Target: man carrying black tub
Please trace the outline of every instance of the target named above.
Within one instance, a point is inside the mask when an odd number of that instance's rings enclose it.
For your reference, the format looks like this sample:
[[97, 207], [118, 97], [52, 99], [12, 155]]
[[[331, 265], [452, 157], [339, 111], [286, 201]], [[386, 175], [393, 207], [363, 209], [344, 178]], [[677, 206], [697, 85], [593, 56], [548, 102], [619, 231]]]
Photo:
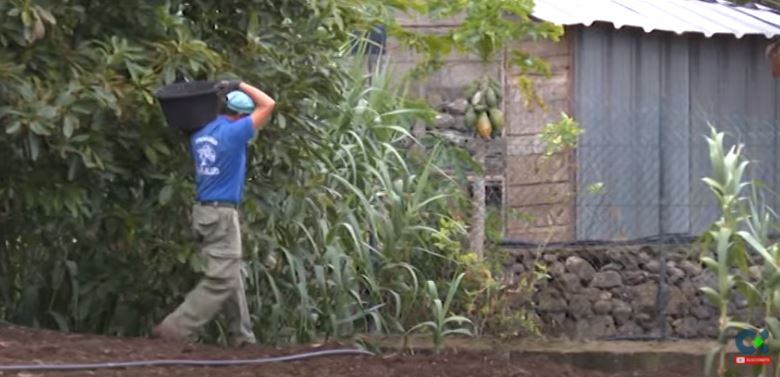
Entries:
[[243, 82], [231, 81], [222, 81], [217, 86], [219, 93], [226, 93], [222, 113], [214, 120], [191, 135], [190, 140], [196, 172], [197, 199], [192, 211], [193, 219], [192, 226], [206, 263], [205, 275], [180, 306], [152, 330], [152, 337], [173, 340], [188, 341], [219, 313], [223, 312], [228, 323], [229, 343], [234, 346], [255, 343], [241, 272], [242, 247], [238, 209], [242, 196], [245, 179], [247, 145], [257, 132], [269, 119], [275, 106], [275, 100], [260, 90]]

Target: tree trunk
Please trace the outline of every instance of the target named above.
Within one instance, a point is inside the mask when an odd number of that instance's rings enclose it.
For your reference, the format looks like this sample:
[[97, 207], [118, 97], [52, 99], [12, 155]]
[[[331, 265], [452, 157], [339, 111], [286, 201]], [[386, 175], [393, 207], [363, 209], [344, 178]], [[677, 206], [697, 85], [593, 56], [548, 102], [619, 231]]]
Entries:
[[[470, 243], [471, 249], [476, 253], [479, 260], [484, 260], [485, 228], [486, 212], [485, 199], [485, 182], [484, 173], [480, 172], [476, 172], [473, 184], [473, 193], [472, 206], [473, 210]], [[484, 170], [487, 150], [487, 142], [476, 135], [474, 139], [475, 145], [475, 160]]]

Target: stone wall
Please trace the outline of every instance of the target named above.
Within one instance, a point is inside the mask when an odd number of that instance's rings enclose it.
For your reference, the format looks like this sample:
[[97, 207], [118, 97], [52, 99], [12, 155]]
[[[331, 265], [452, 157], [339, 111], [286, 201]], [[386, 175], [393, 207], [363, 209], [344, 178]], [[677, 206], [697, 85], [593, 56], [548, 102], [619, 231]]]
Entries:
[[[589, 339], [611, 337], [635, 337], [660, 336], [661, 319], [666, 318], [666, 337], [693, 338], [713, 337], [717, 335], [717, 310], [708, 303], [698, 288], [704, 286], [714, 286], [716, 279], [698, 261], [698, 256], [689, 245], [637, 245], [605, 247], [575, 247], [551, 249], [539, 252], [533, 249], [514, 248], [509, 251], [513, 258], [506, 267], [511, 279], [533, 267], [535, 260], [543, 261], [548, 267], [551, 279], [541, 284], [533, 300], [545, 334], [576, 339]], [[747, 301], [737, 293], [730, 307], [744, 317], [747, 313]]]

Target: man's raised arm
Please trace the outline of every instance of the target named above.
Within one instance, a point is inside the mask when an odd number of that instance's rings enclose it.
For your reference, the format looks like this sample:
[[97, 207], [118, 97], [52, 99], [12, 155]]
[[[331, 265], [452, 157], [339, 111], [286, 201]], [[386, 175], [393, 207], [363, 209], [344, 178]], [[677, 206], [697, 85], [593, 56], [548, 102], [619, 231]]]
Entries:
[[254, 129], [259, 130], [269, 119], [275, 106], [275, 100], [259, 89], [242, 81], [238, 88], [243, 91], [254, 101], [256, 106], [254, 110], [250, 115]]

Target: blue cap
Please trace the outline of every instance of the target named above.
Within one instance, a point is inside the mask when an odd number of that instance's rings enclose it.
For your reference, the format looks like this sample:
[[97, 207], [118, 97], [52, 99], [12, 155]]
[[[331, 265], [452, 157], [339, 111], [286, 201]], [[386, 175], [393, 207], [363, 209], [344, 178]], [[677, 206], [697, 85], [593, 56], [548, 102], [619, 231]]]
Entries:
[[230, 109], [239, 113], [251, 113], [255, 109], [255, 105], [251, 98], [247, 94], [242, 91], [233, 91], [227, 94], [227, 107]]

